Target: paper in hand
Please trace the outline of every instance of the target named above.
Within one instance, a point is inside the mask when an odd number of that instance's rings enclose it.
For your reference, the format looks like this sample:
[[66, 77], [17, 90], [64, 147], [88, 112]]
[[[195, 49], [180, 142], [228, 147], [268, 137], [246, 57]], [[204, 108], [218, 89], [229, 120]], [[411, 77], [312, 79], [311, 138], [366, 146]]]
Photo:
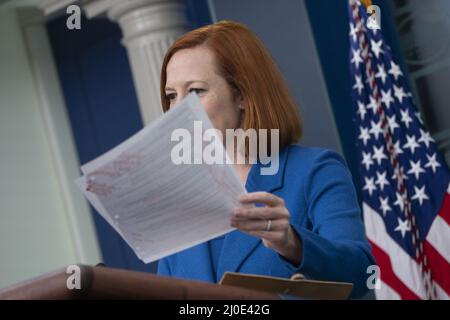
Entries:
[[[171, 141], [172, 131], [182, 128], [193, 133], [194, 121], [201, 121], [204, 131], [213, 127], [198, 98], [194, 93], [189, 96], [158, 119], [113, 149], [81, 167], [84, 176], [77, 179], [76, 183], [89, 201], [98, 212], [122, 237], [134, 251], [146, 264], [206, 241], [231, 231], [230, 220], [234, 208], [240, 205], [238, 197], [246, 191], [231, 164], [174, 164], [171, 157], [172, 149], [176, 143]], [[227, 157], [223, 148], [222, 153]]]

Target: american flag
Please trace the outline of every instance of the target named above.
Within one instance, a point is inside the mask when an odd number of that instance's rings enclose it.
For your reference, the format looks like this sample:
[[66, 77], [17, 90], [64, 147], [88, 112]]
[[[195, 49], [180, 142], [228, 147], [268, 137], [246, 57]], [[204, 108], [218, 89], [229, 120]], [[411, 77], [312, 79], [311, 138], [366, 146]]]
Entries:
[[362, 207], [367, 236], [372, 246], [372, 251], [380, 268], [378, 288], [375, 292], [377, 299], [450, 299], [450, 172], [432, 137], [426, 129], [420, 115], [415, 108], [412, 95], [402, 70], [393, 60], [390, 51], [375, 20], [367, 14], [367, 8], [358, 0], [349, 0], [350, 34], [350, 68], [352, 80], [352, 94], [355, 116], [363, 202]]

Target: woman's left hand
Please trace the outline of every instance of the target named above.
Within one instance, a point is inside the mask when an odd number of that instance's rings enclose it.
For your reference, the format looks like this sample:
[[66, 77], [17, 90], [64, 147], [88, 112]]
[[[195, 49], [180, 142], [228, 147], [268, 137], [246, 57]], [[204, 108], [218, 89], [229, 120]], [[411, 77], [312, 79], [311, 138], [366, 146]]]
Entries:
[[231, 222], [231, 226], [251, 235], [261, 238], [265, 246], [274, 250], [291, 262], [295, 265], [300, 265], [302, 253], [301, 243], [299, 238], [292, 228], [289, 221], [290, 215], [283, 199], [267, 192], [253, 192], [241, 196], [240, 200], [242, 204], [249, 204], [264, 203], [265, 207], [255, 207], [247, 208], [241, 207], [235, 209]]

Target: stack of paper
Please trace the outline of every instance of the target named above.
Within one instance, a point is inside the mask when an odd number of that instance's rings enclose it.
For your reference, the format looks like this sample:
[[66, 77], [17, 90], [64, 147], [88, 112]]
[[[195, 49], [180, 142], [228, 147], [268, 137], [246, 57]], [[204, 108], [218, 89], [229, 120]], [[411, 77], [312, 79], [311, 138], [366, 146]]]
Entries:
[[[84, 176], [77, 179], [76, 183], [89, 201], [99, 213], [125, 240], [141, 260], [148, 263], [211, 239], [231, 231], [230, 220], [233, 209], [239, 205], [238, 197], [246, 191], [231, 164], [174, 164], [171, 157], [172, 149], [178, 142], [171, 141], [172, 131], [183, 128], [193, 133], [194, 121], [200, 121], [204, 130], [213, 128], [196, 94], [192, 94], [157, 120], [112, 150], [81, 167]], [[193, 148], [192, 157], [199, 156], [200, 148]], [[222, 151], [225, 157], [227, 152]]]

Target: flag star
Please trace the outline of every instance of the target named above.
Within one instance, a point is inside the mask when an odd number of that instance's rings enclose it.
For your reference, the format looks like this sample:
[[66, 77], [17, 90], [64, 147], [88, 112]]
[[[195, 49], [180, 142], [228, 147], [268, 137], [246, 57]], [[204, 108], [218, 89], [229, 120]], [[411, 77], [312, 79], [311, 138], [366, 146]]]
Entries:
[[[403, 180], [408, 180], [408, 179], [407, 175], [405, 175], [403, 167], [398, 168], [400, 169], [394, 168], [394, 172], [392, 178], [392, 179], [396, 180], [398, 176]], [[398, 172], [399, 171], [401, 172]]]
[[363, 158], [362, 163], [366, 168], [367, 172], [370, 168], [370, 166], [374, 164], [373, 159], [372, 161], [372, 156], [370, 152], [366, 153], [363, 150], [362, 155], [363, 153]]
[[357, 114], [359, 114], [361, 118], [361, 120], [364, 120], [364, 118], [367, 112], [365, 107], [364, 103], [363, 103], [359, 101], [357, 102], [358, 106], [358, 109]]
[[388, 202], [389, 198], [388, 197], [384, 198], [383, 197], [379, 197], [379, 200], [381, 204], [380, 209], [382, 210], [383, 214], [383, 216], [386, 216], [386, 214], [388, 211], [392, 211], [392, 209], [389, 205]]
[[406, 233], [406, 232], [411, 231], [411, 226], [409, 220], [407, 219], [403, 221], [399, 218], [398, 219], [398, 226], [393, 230], [396, 231], [400, 231], [403, 239]]
[[350, 23], [350, 30], [349, 34], [352, 38], [353, 42], [356, 42], [357, 40], [357, 33], [358, 33], [360, 29], [352, 23]]
[[418, 148], [421, 146], [416, 142], [416, 138], [413, 134], [412, 136], [406, 135], [407, 143], [403, 146], [404, 150], [405, 148], [409, 148], [412, 154], [414, 154], [416, 148]]
[[369, 129], [361, 126], [360, 129], [360, 134], [358, 138], [362, 140], [363, 140], [364, 145], [366, 145], [368, 140], [370, 140], [370, 138]]
[[380, 190], [383, 191], [385, 185], [389, 185], [390, 184], [386, 178], [386, 171], [381, 174], [378, 172], [376, 172], [377, 178], [376, 184], [379, 185]]
[[351, 63], [353, 63], [355, 64], [355, 68], [358, 68], [360, 63], [364, 62], [363, 61], [363, 59], [361, 57], [361, 49], [357, 49], [357, 50], [352, 49], [353, 55], [352, 60], [351, 58]]
[[380, 134], [383, 134], [383, 129], [381, 127], [382, 123], [383, 122], [379, 121], [376, 123], [373, 121], [371, 121], [371, 126], [370, 133], [374, 135], [375, 139], [378, 140]]
[[378, 148], [375, 146], [373, 146], [373, 154], [372, 158], [376, 160], [377, 160], [378, 165], [380, 165], [383, 159], [387, 159], [387, 157], [383, 151], [383, 146], [382, 146], [379, 148]]
[[361, 95], [361, 93], [364, 88], [362, 81], [362, 77], [357, 75], [356, 74], [355, 79], [356, 83], [355, 84], [352, 88], [357, 90], [359, 95]]
[[378, 60], [380, 54], [384, 52], [382, 48], [382, 40], [380, 40], [377, 42], [371, 40], [371, 48], [375, 55]]
[[394, 94], [401, 104], [403, 102], [403, 98], [407, 97], [407, 95], [402, 87], [398, 87], [395, 85], [393, 86], [394, 90]]
[[428, 148], [430, 144], [430, 142], [434, 142], [434, 139], [431, 137], [429, 132], [424, 130], [420, 129], [421, 136], [419, 140], [417, 141], [422, 142], [426, 145], [427, 149]]
[[370, 75], [366, 75], [367, 77], [365, 82], [370, 85], [370, 84], [374, 82], [375, 78], [375, 75], [372, 73], [368, 74]]
[[377, 190], [376, 189], [376, 187], [374, 183], [374, 178], [370, 178], [364, 177], [365, 181], [365, 185], [363, 189], [363, 190], [367, 190], [370, 196], [372, 196], [373, 191]]
[[382, 96], [381, 101], [385, 104], [387, 109], [389, 109], [391, 103], [394, 103], [394, 100], [392, 96], [391, 89], [390, 89], [385, 92], [384, 90], [381, 90], [381, 94]]
[[423, 126], [424, 122], [423, 120], [420, 112], [415, 112], [415, 114], [421, 125], [422, 124]]
[[385, 69], [384, 69], [383, 65], [378, 65], [378, 71], [376, 75], [375, 73], [375, 77], [377, 78], [381, 78], [382, 83], [384, 86], [387, 76]]
[[393, 135], [395, 131], [395, 129], [399, 128], [399, 126], [396, 121], [396, 116], [395, 113], [393, 116], [389, 117], [387, 117], [388, 123], [388, 124], [392, 133]]
[[376, 114], [378, 110], [378, 106], [376, 101], [374, 97], [372, 96], [370, 96], [370, 102], [367, 106], [367, 109], [372, 109], [373, 113]]
[[398, 77], [403, 75], [403, 74], [400, 69], [400, 68], [395, 62], [391, 61], [391, 67], [388, 72], [389, 74], [393, 75], [396, 81], [397, 81]]
[[414, 200], [418, 200], [420, 204], [421, 205], [422, 205], [424, 200], [429, 200], [429, 198], [425, 193], [425, 186], [424, 186], [421, 188], [420, 189], [415, 186], [414, 187], [415, 193], [413, 197], [410, 199]]
[[435, 172], [437, 167], [440, 167], [441, 165], [436, 159], [436, 153], [434, 153], [433, 156], [426, 155], [428, 159], [428, 162], [425, 164], [425, 168], [431, 167], [433, 171], [434, 174]]
[[404, 210], [404, 208], [405, 200], [400, 193], [396, 192], [396, 202], [395, 200], [394, 205], [400, 206], [399, 207], [402, 213]]
[[400, 109], [401, 117], [401, 121], [404, 123], [407, 128], [409, 128], [409, 124], [413, 121], [410, 116], [408, 110], [409, 109], [404, 110]]
[[394, 151], [396, 155], [399, 155], [404, 153], [401, 148], [400, 145], [400, 141], [398, 141], [393, 145], [394, 147]]
[[417, 181], [419, 179], [420, 173], [425, 173], [426, 171], [422, 168], [421, 164], [421, 160], [420, 159], [416, 162], [410, 161], [409, 160], [411, 169], [406, 173], [410, 174], [414, 174], [414, 175]]

